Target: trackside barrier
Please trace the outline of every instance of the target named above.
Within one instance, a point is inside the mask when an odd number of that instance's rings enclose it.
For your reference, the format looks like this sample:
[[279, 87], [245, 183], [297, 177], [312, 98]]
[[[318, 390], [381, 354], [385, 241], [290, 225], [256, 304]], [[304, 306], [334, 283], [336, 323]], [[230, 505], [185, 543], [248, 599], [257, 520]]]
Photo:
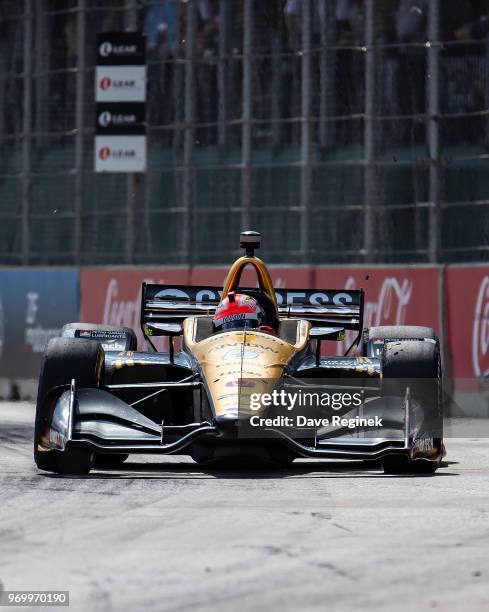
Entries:
[[64, 322], [78, 316], [80, 308], [79, 276], [77, 270], [59, 269], [8, 268], [0, 270], [0, 398], [18, 397], [28, 399], [36, 395], [41, 356], [49, 339], [58, 335]]

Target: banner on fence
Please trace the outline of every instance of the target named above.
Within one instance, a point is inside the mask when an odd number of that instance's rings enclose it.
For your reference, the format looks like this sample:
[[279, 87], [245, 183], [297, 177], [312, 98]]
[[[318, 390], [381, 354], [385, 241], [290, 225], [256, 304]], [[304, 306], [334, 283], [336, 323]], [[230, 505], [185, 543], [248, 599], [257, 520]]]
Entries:
[[52, 337], [58, 336], [64, 323], [77, 320], [79, 313], [79, 300], [78, 273], [74, 271], [17, 269], [0, 270], [0, 378], [10, 378], [34, 379], [38, 377], [41, 357], [48, 342]]

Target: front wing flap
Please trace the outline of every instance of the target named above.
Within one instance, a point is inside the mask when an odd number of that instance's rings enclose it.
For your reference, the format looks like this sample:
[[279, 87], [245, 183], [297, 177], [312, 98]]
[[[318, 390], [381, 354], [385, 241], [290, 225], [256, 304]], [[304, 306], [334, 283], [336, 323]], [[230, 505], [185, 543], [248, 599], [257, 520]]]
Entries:
[[[100, 389], [76, 389], [76, 382], [72, 381], [70, 388], [61, 393], [55, 404], [52, 416], [40, 441], [41, 450], [64, 450], [69, 446], [85, 446], [99, 453], [145, 453], [168, 454], [181, 452], [201, 438], [224, 439], [229, 443], [229, 431], [221, 428], [218, 423], [198, 422], [175, 426], [158, 425], [131, 406], [107, 391]], [[265, 444], [272, 438], [281, 442], [301, 457], [352, 459], [377, 459], [393, 453], [406, 455], [413, 459], [420, 458], [433, 458], [433, 448], [421, 432], [422, 411], [418, 405], [412, 404], [408, 391], [404, 398], [382, 398], [382, 402], [386, 403], [384, 413], [390, 417], [388, 433], [372, 430], [363, 433], [360, 426], [352, 436], [346, 427], [309, 429], [307, 437], [298, 437], [280, 428], [267, 427], [262, 430], [263, 435], [260, 441]], [[363, 415], [380, 409], [371, 406]], [[343, 418], [356, 418], [357, 414], [344, 414]]]

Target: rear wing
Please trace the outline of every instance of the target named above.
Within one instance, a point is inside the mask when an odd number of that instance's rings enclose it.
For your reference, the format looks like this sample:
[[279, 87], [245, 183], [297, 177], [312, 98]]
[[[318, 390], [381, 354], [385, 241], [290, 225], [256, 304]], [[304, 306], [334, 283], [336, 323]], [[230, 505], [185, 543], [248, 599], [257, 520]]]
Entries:
[[[141, 325], [144, 335], [179, 335], [182, 323], [186, 317], [200, 315], [212, 316], [221, 298], [219, 287], [152, 284], [142, 283]], [[364, 294], [363, 290], [315, 290], [293, 289], [275, 289], [280, 318], [304, 319], [310, 322], [313, 327], [336, 327], [344, 329], [361, 331], [363, 324], [363, 316]]]

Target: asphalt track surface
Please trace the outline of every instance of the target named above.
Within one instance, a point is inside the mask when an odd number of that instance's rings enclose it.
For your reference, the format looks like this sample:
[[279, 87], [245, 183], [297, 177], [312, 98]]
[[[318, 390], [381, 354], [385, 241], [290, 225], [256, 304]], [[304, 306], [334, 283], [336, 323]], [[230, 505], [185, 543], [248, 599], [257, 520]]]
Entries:
[[489, 610], [489, 439], [481, 436], [477, 421], [469, 429], [471, 437], [447, 440], [447, 463], [435, 476], [397, 477], [363, 469], [360, 464], [348, 465], [300, 460], [287, 470], [200, 469], [189, 457], [143, 457], [127, 463], [121, 471], [94, 471], [87, 477], [60, 477], [37, 471], [32, 460], [32, 404], [0, 402], [0, 578], [4, 589], [49, 589], [70, 590], [70, 610], [162, 610], [263, 611], [304, 610]]

